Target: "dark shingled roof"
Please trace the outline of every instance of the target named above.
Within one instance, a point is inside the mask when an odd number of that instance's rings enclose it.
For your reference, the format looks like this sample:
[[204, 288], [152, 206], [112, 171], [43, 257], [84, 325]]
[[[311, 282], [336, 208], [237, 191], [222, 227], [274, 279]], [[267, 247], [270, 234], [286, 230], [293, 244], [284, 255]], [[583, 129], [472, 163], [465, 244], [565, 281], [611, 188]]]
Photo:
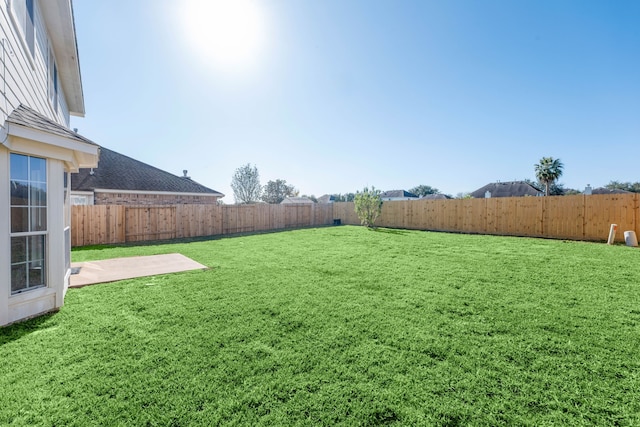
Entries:
[[382, 193], [381, 193], [380, 197], [383, 198], [405, 198], [409, 197], [414, 198], [418, 198], [418, 196], [412, 193], [408, 192], [404, 190], [389, 190], [391, 191], [386, 191]]
[[443, 194], [438, 194], [432, 194], [424, 195], [421, 199], [439, 200], [442, 199], [451, 199], [451, 197]]
[[632, 192], [620, 189], [609, 189], [604, 187], [600, 187], [592, 190], [592, 194], [631, 194]]
[[92, 191], [96, 189], [102, 189], [136, 191], [156, 191], [176, 193], [189, 193], [218, 194], [223, 198], [223, 194], [202, 185], [188, 178], [177, 176], [103, 147], [101, 147], [98, 167], [93, 169], [93, 175], [90, 169], [80, 169], [79, 173], [72, 174], [71, 187], [73, 191]]
[[26, 127], [38, 130], [80, 142], [94, 145], [98, 145], [90, 140], [49, 119], [43, 115], [22, 104], [7, 117], [7, 122]]
[[533, 196], [537, 196], [543, 193], [528, 183], [523, 181], [513, 181], [511, 182], [497, 182], [488, 184], [470, 193], [473, 198], [485, 198], [486, 191], [490, 192], [492, 197], [512, 197]]

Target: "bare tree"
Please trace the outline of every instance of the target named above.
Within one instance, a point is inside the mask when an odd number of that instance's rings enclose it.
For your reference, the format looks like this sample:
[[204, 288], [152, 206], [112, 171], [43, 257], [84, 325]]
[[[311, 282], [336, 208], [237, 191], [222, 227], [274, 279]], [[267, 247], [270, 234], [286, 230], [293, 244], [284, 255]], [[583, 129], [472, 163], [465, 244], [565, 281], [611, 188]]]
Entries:
[[234, 197], [237, 204], [245, 204], [254, 203], [260, 200], [262, 189], [260, 182], [259, 173], [257, 167], [247, 163], [236, 170], [232, 179], [231, 186], [234, 193]]

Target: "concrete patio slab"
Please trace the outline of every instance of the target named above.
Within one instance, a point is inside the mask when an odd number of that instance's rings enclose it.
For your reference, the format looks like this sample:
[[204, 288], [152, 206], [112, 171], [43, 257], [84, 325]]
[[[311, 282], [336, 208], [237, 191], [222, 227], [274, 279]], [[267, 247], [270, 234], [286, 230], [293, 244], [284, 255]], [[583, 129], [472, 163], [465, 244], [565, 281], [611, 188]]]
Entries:
[[172, 254], [119, 258], [97, 261], [72, 263], [71, 267], [80, 271], [76, 274], [72, 274], [70, 278], [70, 287], [75, 288], [94, 284], [110, 282], [133, 278], [180, 272], [199, 269], [204, 270], [209, 268], [181, 254]]

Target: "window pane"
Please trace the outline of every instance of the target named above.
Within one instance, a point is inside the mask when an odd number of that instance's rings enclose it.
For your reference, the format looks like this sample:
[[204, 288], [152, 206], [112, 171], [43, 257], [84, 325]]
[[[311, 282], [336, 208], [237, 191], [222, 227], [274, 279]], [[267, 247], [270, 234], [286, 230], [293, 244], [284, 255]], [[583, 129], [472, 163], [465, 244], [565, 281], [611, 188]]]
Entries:
[[11, 232], [29, 232], [29, 209], [26, 207], [11, 207]]
[[28, 205], [28, 184], [27, 182], [11, 180], [11, 205]]
[[46, 212], [47, 212], [46, 208], [31, 208], [31, 226], [30, 231], [46, 231], [47, 227], [46, 218]]
[[17, 263], [26, 261], [26, 251], [27, 237], [11, 237], [11, 263]]
[[30, 206], [46, 206], [46, 196], [47, 194], [46, 183], [34, 183], [31, 187], [31, 197]]
[[29, 179], [28, 170], [28, 156], [12, 153], [10, 156], [10, 178], [13, 180], [19, 180], [26, 181]]
[[12, 265], [11, 270], [11, 289], [12, 293], [19, 291], [26, 288], [27, 284], [27, 274], [26, 276], [27, 268], [27, 263], [24, 264]]
[[45, 257], [45, 235], [39, 235], [35, 236], [28, 236], [29, 261], [43, 261]]
[[28, 273], [29, 281], [29, 287], [38, 287], [44, 285], [44, 266], [43, 262], [39, 262], [29, 263], [29, 269]]
[[30, 157], [30, 180], [38, 182], [46, 182], [46, 160], [41, 158]]

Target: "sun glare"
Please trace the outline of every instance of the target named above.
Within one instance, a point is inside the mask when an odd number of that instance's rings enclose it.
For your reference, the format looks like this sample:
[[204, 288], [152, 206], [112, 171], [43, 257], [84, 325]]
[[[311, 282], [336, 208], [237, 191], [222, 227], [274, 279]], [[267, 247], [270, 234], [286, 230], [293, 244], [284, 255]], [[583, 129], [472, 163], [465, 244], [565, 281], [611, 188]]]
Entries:
[[220, 69], [231, 70], [250, 68], [256, 63], [263, 52], [266, 37], [265, 18], [264, 13], [258, 0], [181, 0], [179, 4], [182, 22], [186, 39], [196, 55], [206, 63]]

